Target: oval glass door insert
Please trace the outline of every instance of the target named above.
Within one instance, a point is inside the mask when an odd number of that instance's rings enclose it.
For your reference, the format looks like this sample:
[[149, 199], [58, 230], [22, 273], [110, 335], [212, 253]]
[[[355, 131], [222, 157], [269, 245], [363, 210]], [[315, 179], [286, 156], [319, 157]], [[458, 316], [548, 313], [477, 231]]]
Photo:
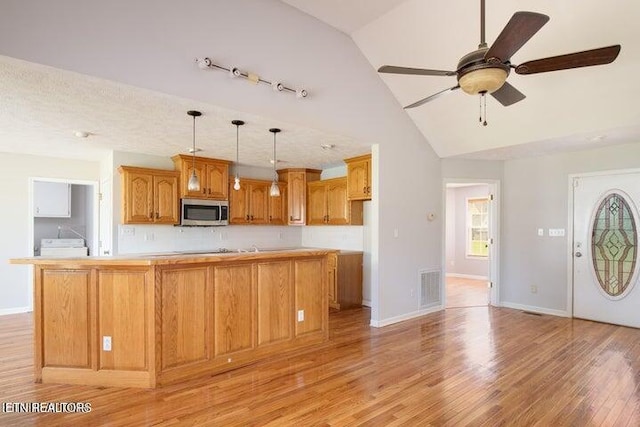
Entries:
[[591, 251], [594, 271], [600, 286], [605, 293], [612, 297], [621, 297], [631, 284], [636, 267], [638, 235], [633, 213], [630, 206], [622, 195], [617, 193], [611, 193], [603, 199], [595, 213], [592, 228]]

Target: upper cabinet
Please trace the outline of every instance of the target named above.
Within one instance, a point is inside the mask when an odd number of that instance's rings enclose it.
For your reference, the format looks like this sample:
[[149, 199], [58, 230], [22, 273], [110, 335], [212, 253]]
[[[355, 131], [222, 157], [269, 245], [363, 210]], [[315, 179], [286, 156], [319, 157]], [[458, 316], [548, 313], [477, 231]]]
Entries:
[[284, 169], [278, 171], [279, 180], [287, 183], [287, 208], [288, 220], [284, 224], [293, 225], [305, 225], [307, 217], [307, 183], [320, 180], [321, 170], [296, 168], [294, 169]]
[[122, 224], [175, 224], [179, 223], [178, 172], [125, 166], [121, 166], [119, 170], [122, 176]]
[[311, 182], [308, 184], [307, 225], [363, 225], [363, 216], [362, 201], [349, 201], [347, 198], [347, 177]]
[[60, 182], [34, 181], [33, 187], [34, 191], [33, 197], [34, 203], [34, 217], [55, 217], [60, 218], [64, 217], [68, 218], [71, 217], [71, 184]]
[[[229, 185], [228, 178], [230, 161], [199, 157], [195, 157], [188, 155], [179, 154], [172, 157], [176, 170], [180, 172], [180, 198], [210, 199], [217, 200], [228, 200], [229, 196]], [[200, 191], [189, 191], [188, 186], [188, 182], [194, 168], [197, 175], [200, 181]]]
[[280, 192], [281, 196], [275, 197], [269, 195], [271, 181], [254, 180], [240, 178], [240, 190], [234, 190], [231, 186], [229, 199], [230, 213], [229, 224], [255, 224], [286, 225], [286, 183], [279, 183]]
[[347, 165], [348, 195], [349, 200], [371, 200], [371, 154], [361, 156], [355, 157], [344, 160]]

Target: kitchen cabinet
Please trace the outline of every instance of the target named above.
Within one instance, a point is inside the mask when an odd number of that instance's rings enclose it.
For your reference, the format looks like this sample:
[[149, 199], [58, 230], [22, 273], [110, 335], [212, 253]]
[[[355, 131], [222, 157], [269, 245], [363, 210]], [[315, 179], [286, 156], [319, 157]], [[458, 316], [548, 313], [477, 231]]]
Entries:
[[122, 224], [179, 224], [178, 172], [127, 166], [121, 166], [119, 170], [122, 177]]
[[271, 181], [253, 180], [240, 178], [240, 182], [241, 186], [239, 190], [234, 190], [231, 185], [230, 191], [229, 203], [230, 209], [230, 224], [255, 224], [286, 225], [286, 183], [279, 183], [281, 195], [277, 197], [271, 197], [269, 194]]
[[361, 156], [355, 157], [344, 160], [347, 165], [348, 195], [349, 200], [371, 200], [371, 154]]
[[363, 256], [362, 252], [348, 251], [341, 251], [338, 253], [329, 254], [327, 262], [328, 270], [328, 291], [329, 307], [340, 310], [343, 309], [362, 306], [362, 274]]
[[66, 218], [71, 217], [71, 184], [60, 182], [34, 181], [33, 186], [34, 196], [34, 217], [43, 217]]
[[[82, 384], [94, 386], [151, 387], [224, 372], [262, 360], [288, 357], [304, 348], [308, 351], [328, 340], [327, 258], [334, 250], [310, 249], [306, 250], [196, 256], [192, 255], [119, 257], [100, 260], [90, 258], [72, 259], [24, 258], [13, 263], [34, 264], [34, 373], [36, 382]], [[111, 337], [111, 345], [105, 349], [102, 337]]]
[[287, 184], [287, 205], [288, 225], [305, 225], [307, 216], [307, 183], [320, 180], [321, 171], [314, 169], [293, 168], [293, 169], [278, 170], [279, 180]]
[[307, 225], [363, 225], [363, 217], [362, 201], [349, 201], [347, 198], [347, 178], [344, 177], [312, 182], [307, 184], [308, 189], [307, 208], [308, 210]]
[[[217, 200], [228, 200], [229, 194], [229, 161], [210, 158], [199, 157], [195, 156], [195, 163], [192, 156], [179, 154], [172, 157], [176, 170], [180, 172], [180, 198], [208, 199]], [[200, 191], [190, 191], [188, 188], [188, 182], [194, 168], [197, 175], [200, 181]]]

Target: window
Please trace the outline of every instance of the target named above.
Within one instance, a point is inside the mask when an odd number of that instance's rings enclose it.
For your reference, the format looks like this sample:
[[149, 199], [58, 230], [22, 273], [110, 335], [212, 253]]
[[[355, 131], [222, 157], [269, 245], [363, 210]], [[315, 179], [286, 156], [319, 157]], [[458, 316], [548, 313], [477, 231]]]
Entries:
[[473, 198], [467, 200], [467, 246], [466, 255], [470, 257], [488, 257], [488, 216], [489, 198]]

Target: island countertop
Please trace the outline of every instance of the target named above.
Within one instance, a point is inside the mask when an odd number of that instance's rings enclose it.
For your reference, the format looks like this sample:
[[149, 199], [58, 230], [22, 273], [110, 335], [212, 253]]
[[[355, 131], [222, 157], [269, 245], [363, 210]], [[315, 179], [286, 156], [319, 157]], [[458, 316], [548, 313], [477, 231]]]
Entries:
[[34, 373], [36, 382], [81, 384], [100, 386], [149, 387], [180, 381], [186, 378], [223, 372], [264, 359], [314, 346], [328, 340], [328, 257], [338, 251], [326, 249], [299, 248], [253, 252], [140, 254], [105, 257], [61, 258], [32, 257], [11, 259], [12, 264], [34, 264]]
[[313, 248], [287, 248], [279, 249], [260, 249], [256, 252], [247, 250], [242, 252], [234, 251], [222, 252], [201, 250], [195, 253], [183, 252], [167, 252], [132, 254], [109, 256], [65, 257], [44, 257], [40, 256], [16, 258], [8, 260], [12, 264], [57, 265], [62, 266], [74, 264], [78, 266], [101, 265], [116, 265], [140, 266], [207, 263], [224, 263], [234, 261], [240, 261], [289, 258], [313, 256], [321, 256], [340, 251], [337, 250]]

